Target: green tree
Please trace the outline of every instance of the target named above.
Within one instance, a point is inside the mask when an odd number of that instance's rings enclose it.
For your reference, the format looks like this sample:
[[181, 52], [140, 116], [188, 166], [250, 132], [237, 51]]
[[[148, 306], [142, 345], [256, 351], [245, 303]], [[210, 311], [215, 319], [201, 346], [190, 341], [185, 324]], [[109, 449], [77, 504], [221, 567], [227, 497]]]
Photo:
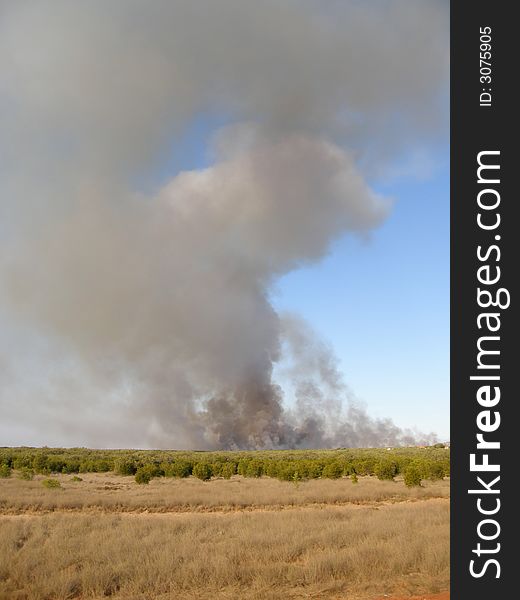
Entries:
[[438, 462], [431, 462], [428, 467], [428, 478], [433, 481], [443, 479], [444, 475], [444, 467], [442, 463]]
[[226, 479], [230, 479], [236, 472], [236, 464], [233, 462], [225, 462], [227, 463], [223, 463], [220, 471], [220, 475]]
[[212, 475], [212, 470], [210, 464], [201, 462], [194, 465], [192, 475], [203, 481], [207, 481], [211, 479]]
[[135, 474], [135, 479], [136, 483], [141, 484], [149, 484], [153, 477], [153, 469], [149, 465], [142, 467], [138, 468]]
[[114, 466], [114, 470], [117, 474], [127, 476], [136, 475], [138, 468], [134, 461], [130, 459], [120, 459], [115, 461]]
[[0, 467], [0, 478], [9, 478], [11, 475], [12, 471], [10, 467], [6, 464], [1, 464]]
[[260, 477], [263, 475], [264, 467], [263, 462], [257, 459], [253, 459], [248, 463], [245, 473], [245, 477]]
[[421, 486], [421, 472], [420, 468], [416, 465], [412, 463], [406, 467], [403, 474], [404, 476], [404, 482], [407, 487]]
[[343, 476], [343, 465], [336, 461], [329, 463], [323, 468], [322, 475], [323, 478], [337, 479]]
[[392, 480], [397, 473], [397, 467], [395, 463], [391, 461], [387, 460], [382, 460], [376, 464], [374, 468], [374, 474], [381, 480]]
[[34, 471], [28, 467], [24, 467], [20, 469], [18, 473], [18, 477], [23, 480], [32, 480], [34, 477]]
[[183, 478], [188, 477], [192, 474], [193, 464], [186, 460], [175, 460], [167, 466], [164, 470], [166, 477], [172, 477]]

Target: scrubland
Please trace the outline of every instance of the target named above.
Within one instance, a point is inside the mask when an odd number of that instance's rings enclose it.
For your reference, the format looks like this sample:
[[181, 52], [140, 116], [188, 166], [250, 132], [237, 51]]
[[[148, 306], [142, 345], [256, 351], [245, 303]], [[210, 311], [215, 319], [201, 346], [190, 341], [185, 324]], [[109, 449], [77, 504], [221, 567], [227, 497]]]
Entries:
[[133, 477], [116, 475], [112, 473], [90, 473], [81, 475], [82, 481], [74, 481], [73, 476], [60, 474], [51, 476], [61, 484], [59, 489], [47, 489], [41, 485], [46, 476], [37, 476], [31, 481], [20, 480], [14, 475], [7, 479], [0, 479], [0, 511], [4, 514], [14, 514], [28, 512], [70, 511], [151, 512], [200, 512], [268, 509], [279, 510], [302, 506], [358, 505], [380, 503], [391, 503], [439, 498], [447, 498], [449, 494], [449, 480], [424, 481], [422, 487], [408, 488], [400, 481], [381, 481], [374, 477], [360, 477], [358, 483], [354, 484], [347, 478], [332, 480], [313, 480], [294, 483], [284, 482], [269, 478], [244, 478], [236, 475], [229, 479], [214, 479], [205, 483], [193, 477], [180, 479], [168, 478], [153, 479], [147, 486], [136, 484]]
[[15, 470], [11, 477], [0, 479], [0, 599], [5, 600], [52, 600], [113, 598], [120, 600], [185, 599], [268, 600], [295, 598], [366, 600], [394, 594], [401, 596], [446, 591], [449, 580], [449, 480], [424, 481], [422, 487], [407, 488], [398, 475], [395, 481], [382, 481], [372, 476], [361, 476], [356, 484], [348, 477], [289, 482], [266, 477], [248, 478], [237, 475], [204, 481], [194, 478], [155, 478], [147, 485], [138, 485], [133, 477], [106, 473], [81, 473], [79, 482], [70, 474], [52, 474], [61, 487], [44, 488], [45, 475], [37, 475], [31, 480], [19, 479]]

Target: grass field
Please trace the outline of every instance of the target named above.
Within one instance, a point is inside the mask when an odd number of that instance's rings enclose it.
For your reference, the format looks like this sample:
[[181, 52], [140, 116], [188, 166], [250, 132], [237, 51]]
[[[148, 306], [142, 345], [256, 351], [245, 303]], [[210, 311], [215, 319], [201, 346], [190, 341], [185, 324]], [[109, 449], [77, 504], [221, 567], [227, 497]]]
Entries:
[[204, 482], [192, 477], [183, 479], [161, 478], [141, 487], [132, 478], [108, 473], [83, 473], [79, 482], [70, 475], [53, 475], [61, 487], [47, 490], [41, 483], [47, 478], [41, 474], [26, 482], [15, 475], [0, 481], [0, 598], [7, 600], [107, 598], [136, 600], [159, 599], [255, 599], [308, 598], [357, 600], [442, 592], [449, 587], [449, 480], [427, 481], [419, 488], [407, 488], [398, 477], [396, 481], [381, 481], [374, 477], [360, 477], [356, 485], [347, 477], [333, 480], [322, 479], [293, 483], [264, 477], [219, 479]]

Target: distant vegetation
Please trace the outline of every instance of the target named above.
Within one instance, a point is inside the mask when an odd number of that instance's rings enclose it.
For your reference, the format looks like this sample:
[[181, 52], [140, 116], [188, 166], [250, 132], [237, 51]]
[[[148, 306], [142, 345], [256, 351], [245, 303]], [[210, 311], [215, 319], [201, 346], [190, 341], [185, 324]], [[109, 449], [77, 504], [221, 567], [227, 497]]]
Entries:
[[12, 469], [17, 470], [25, 478], [32, 478], [33, 474], [49, 475], [59, 473], [70, 474], [94, 472], [114, 472], [121, 475], [134, 476], [137, 482], [145, 484], [155, 477], [185, 477], [194, 476], [204, 481], [217, 477], [229, 478], [235, 474], [255, 478], [265, 476], [292, 482], [320, 478], [337, 479], [348, 475], [355, 482], [358, 476], [374, 475], [383, 480], [393, 480], [396, 475], [403, 475], [407, 486], [419, 486], [422, 479], [437, 480], [450, 475], [450, 450], [438, 444], [430, 447], [420, 448], [308, 450], [250, 451], [223, 451], [213, 452], [191, 451], [127, 450], [94, 450], [82, 448], [67, 449], [59, 448], [0, 448], [0, 476], [9, 477]]

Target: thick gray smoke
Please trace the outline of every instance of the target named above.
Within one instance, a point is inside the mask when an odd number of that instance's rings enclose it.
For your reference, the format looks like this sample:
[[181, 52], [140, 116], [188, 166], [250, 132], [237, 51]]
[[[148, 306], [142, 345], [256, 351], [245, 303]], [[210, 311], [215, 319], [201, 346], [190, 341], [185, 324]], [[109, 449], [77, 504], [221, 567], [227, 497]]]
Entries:
[[[325, 2], [265, 0], [85, 1], [37, 1], [0, 3], [0, 243], [0, 323], [4, 332], [0, 346], [1, 410], [13, 430], [32, 430], [37, 440], [98, 445], [227, 448], [404, 444], [414, 438], [388, 421], [373, 420], [352, 401], [329, 352], [297, 317], [277, 314], [270, 300], [270, 289], [282, 275], [325, 256], [334, 240], [347, 233], [365, 234], [383, 221], [392, 205], [371, 190], [366, 176], [386, 173], [393, 163], [410, 156], [410, 140], [431, 141], [445, 127], [441, 109], [447, 70], [447, 8], [444, 3], [414, 0]], [[167, 173], [168, 156], [182, 153], [186, 130], [203, 120], [223, 123], [194, 163], [210, 162], [208, 167]], [[289, 409], [272, 370], [282, 362], [294, 388], [295, 404]]]

